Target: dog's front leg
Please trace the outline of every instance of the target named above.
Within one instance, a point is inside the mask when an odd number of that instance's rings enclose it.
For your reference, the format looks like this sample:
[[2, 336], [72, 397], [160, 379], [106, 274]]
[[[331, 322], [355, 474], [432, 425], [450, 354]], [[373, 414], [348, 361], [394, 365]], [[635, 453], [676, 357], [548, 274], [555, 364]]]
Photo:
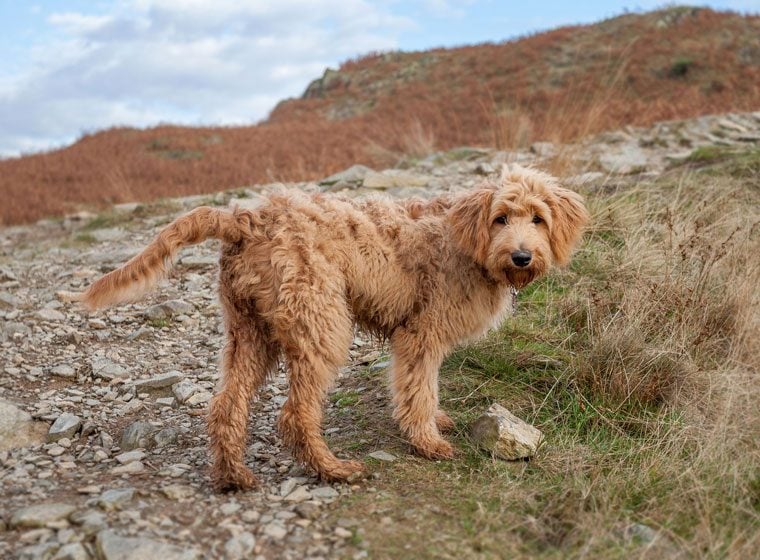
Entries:
[[395, 418], [417, 452], [430, 459], [452, 459], [454, 452], [453, 446], [440, 435], [438, 424], [446, 415], [438, 410], [438, 370], [449, 347], [432, 337], [422, 335], [420, 331], [402, 328], [395, 331], [391, 338], [392, 357], [391, 374]]

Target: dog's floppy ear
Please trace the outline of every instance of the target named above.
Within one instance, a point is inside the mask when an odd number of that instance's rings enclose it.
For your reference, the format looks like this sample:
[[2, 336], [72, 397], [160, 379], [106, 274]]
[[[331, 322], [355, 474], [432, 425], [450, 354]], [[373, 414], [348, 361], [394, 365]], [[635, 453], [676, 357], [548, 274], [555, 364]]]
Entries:
[[482, 188], [470, 192], [460, 197], [452, 206], [449, 214], [454, 238], [461, 248], [471, 255], [478, 263], [483, 263], [487, 256], [490, 240], [490, 218], [491, 208], [494, 192], [493, 188]]
[[575, 192], [552, 184], [546, 202], [550, 207], [552, 215], [552, 222], [550, 236], [550, 243], [555, 263], [563, 265], [568, 263], [573, 249], [583, 232], [584, 227], [590, 218], [581, 196]]

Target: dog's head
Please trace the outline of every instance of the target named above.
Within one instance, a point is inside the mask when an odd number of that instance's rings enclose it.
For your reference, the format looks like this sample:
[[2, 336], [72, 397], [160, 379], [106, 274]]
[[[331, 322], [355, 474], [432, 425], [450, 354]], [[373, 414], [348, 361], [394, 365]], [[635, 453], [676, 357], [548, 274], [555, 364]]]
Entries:
[[517, 166], [505, 167], [500, 180], [494, 184], [487, 184], [456, 199], [450, 209], [449, 216], [455, 238], [460, 247], [485, 269], [493, 280], [508, 283], [520, 288], [542, 275], [554, 264], [566, 264], [588, 218], [588, 213], [579, 194], [559, 186], [556, 179], [549, 175], [533, 169]]

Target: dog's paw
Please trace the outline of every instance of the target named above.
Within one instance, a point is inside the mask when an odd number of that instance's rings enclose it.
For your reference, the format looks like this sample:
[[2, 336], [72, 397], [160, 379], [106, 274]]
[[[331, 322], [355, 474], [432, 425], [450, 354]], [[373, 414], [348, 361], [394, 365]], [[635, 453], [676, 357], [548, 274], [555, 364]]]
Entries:
[[455, 426], [454, 422], [446, 412], [440, 409], [435, 412], [435, 423], [437, 427], [440, 432], [448, 432], [453, 430]]
[[331, 482], [335, 482], [355, 480], [363, 475], [366, 469], [365, 465], [362, 462], [345, 460], [346, 461], [337, 461], [328, 465], [321, 465], [317, 470], [321, 479]]
[[453, 445], [444, 439], [440, 438], [419, 441], [411, 441], [417, 453], [431, 460], [446, 459], [452, 459], [454, 456], [454, 449]]
[[217, 472], [213, 473], [213, 480], [214, 488], [219, 492], [224, 492], [243, 491], [250, 490], [259, 486], [260, 482], [250, 469], [244, 467], [235, 471]]

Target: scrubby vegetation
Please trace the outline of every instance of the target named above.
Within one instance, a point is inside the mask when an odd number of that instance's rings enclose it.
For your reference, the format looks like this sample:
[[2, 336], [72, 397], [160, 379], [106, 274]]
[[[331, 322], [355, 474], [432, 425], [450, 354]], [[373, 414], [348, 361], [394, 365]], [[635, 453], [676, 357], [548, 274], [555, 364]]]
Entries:
[[465, 145], [479, 145], [510, 149], [538, 140], [566, 141], [599, 131], [709, 113], [749, 110], [760, 108], [760, 18], [693, 8], [671, 8], [641, 15], [629, 14], [591, 25], [562, 28], [508, 42], [420, 52], [375, 54], [349, 61], [311, 85], [302, 99], [285, 101], [275, 109], [268, 120], [258, 126], [195, 128], [163, 126], [147, 130], [120, 128], [86, 135], [73, 146], [53, 152], [0, 161], [0, 224], [16, 223], [78, 210], [84, 205], [104, 206], [113, 203], [213, 192], [257, 183], [317, 179], [359, 162], [376, 167], [389, 166], [404, 157]]
[[[334, 514], [339, 518], [362, 517], [357, 545], [369, 548], [371, 558], [568, 558], [629, 558], [633, 557], [750, 558], [760, 547], [759, 365], [757, 288], [760, 280], [760, 151], [726, 154], [706, 167], [692, 168], [689, 163], [650, 184], [638, 184], [608, 195], [601, 189], [586, 193], [595, 221], [571, 267], [533, 284], [520, 295], [520, 311], [487, 339], [448, 358], [442, 376], [442, 405], [457, 420], [458, 459], [434, 464], [403, 455], [408, 451], [374, 398], [363, 398], [351, 410], [351, 422], [365, 438], [365, 451], [380, 446], [404, 456], [403, 462], [384, 469], [372, 495], [360, 494]], [[519, 464], [493, 460], [471, 446], [465, 433], [471, 421], [495, 400], [542, 429], [548, 440], [535, 459]], [[333, 446], [356, 443], [356, 432], [335, 437]], [[357, 384], [384, 383], [370, 376]]]

